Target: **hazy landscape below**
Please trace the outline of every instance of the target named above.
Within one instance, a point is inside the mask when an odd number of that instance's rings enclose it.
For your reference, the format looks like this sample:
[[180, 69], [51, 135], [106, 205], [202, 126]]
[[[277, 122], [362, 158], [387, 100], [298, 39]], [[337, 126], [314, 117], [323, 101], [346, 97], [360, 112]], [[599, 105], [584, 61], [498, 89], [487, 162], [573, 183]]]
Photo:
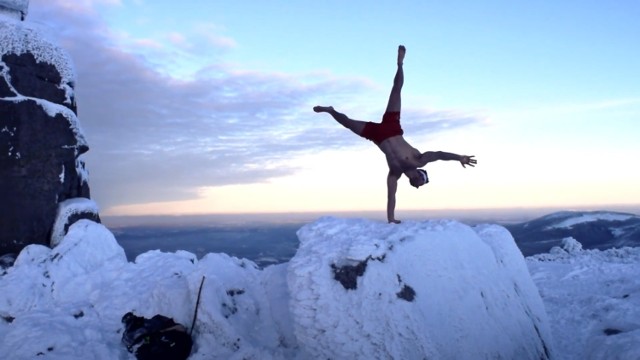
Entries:
[[[233, 214], [174, 215], [124, 216], [102, 216], [102, 222], [110, 229], [135, 226], [192, 226], [266, 224], [302, 224], [314, 221], [322, 216], [333, 216], [346, 218], [359, 217], [384, 221], [386, 216], [384, 211], [380, 211], [324, 212], [259, 213]], [[451, 219], [473, 224], [485, 222], [503, 224], [523, 222], [555, 212], [568, 210], [585, 211], [601, 210], [627, 212], [636, 214], [640, 213], [640, 205], [609, 205], [611, 206], [571, 207], [515, 208], [481, 209], [414, 210], [397, 210], [396, 214], [399, 219], [406, 220]]]
[[[363, 212], [286, 213], [270, 214], [225, 214], [174, 216], [134, 216], [104, 217], [103, 222], [114, 234], [117, 240], [124, 249], [129, 261], [133, 261], [140, 254], [155, 249], [167, 252], [185, 250], [195, 254], [199, 259], [208, 253], [223, 253], [240, 258], [250, 259], [262, 267], [288, 261], [295, 253], [299, 244], [296, 232], [304, 225], [324, 216], [331, 216], [345, 218], [365, 218], [384, 221], [384, 213], [379, 211]], [[405, 220], [454, 219], [470, 225], [484, 223], [495, 223], [507, 226], [529, 221], [536, 218], [567, 209], [539, 208], [533, 209], [442, 210], [408, 211], [398, 211], [398, 218]], [[640, 207], [607, 207], [607, 211], [622, 211], [632, 213], [640, 213]], [[594, 210], [592, 209], [570, 209], [574, 210]]]

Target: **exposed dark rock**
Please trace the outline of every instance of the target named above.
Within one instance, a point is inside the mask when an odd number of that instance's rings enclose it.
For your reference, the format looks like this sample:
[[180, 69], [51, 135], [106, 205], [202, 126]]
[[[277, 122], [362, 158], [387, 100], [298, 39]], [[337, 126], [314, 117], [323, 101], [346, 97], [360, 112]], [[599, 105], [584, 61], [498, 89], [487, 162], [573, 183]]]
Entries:
[[245, 293], [245, 290], [243, 289], [231, 289], [226, 291], [227, 295], [232, 296], [241, 295]]
[[344, 288], [348, 290], [352, 290], [357, 289], [357, 278], [363, 275], [366, 269], [369, 258], [365, 260], [360, 262], [355, 265], [346, 265], [339, 267], [334, 264], [331, 266], [333, 270], [334, 274], [334, 279], [338, 281], [342, 284]]
[[608, 336], [616, 335], [621, 333], [624, 331], [617, 329], [611, 328], [607, 328], [603, 330], [604, 334]]
[[1, 180], [0, 194], [3, 204], [0, 210], [0, 253], [18, 252], [28, 244], [39, 244], [48, 245], [51, 228], [55, 218], [58, 202], [75, 197], [89, 197], [88, 186], [84, 184], [75, 170], [77, 152], [81, 150], [66, 118], [59, 114], [52, 118], [32, 99], [19, 102], [0, 102], [0, 175]]
[[[37, 62], [33, 54], [27, 52], [19, 55], [13, 54], [6, 54], [2, 56], [2, 62], [8, 66], [8, 72], [11, 80], [11, 84], [16, 91], [23, 96], [47, 100], [53, 103], [63, 105], [67, 107], [76, 113], [76, 108], [74, 99], [67, 99], [60, 74], [54, 65], [43, 62]], [[71, 84], [65, 84], [72, 87]]]
[[409, 302], [413, 302], [415, 298], [416, 294], [415, 290], [411, 287], [405, 284], [404, 285], [401, 290], [401, 291], [396, 294], [398, 298], [405, 300]]
[[399, 283], [402, 287], [400, 291], [401, 292], [396, 293], [397, 297], [401, 299], [405, 300], [409, 302], [413, 302], [415, 298], [416, 294], [415, 290], [410, 286], [404, 283], [402, 280], [401, 276], [397, 273], [397, 278]]
[[9, 97], [17, 95], [10, 89], [10, 88], [5, 78], [4, 77], [0, 77], [0, 97], [4, 98], [5, 97]]
[[331, 267], [334, 273], [334, 279], [338, 281], [342, 284], [344, 288], [348, 290], [352, 290], [357, 288], [357, 278], [363, 275], [366, 269], [368, 261], [372, 260], [375, 261], [384, 262], [387, 254], [383, 254], [378, 257], [374, 257], [370, 256], [354, 265], [348, 265], [338, 266], [332, 263]]

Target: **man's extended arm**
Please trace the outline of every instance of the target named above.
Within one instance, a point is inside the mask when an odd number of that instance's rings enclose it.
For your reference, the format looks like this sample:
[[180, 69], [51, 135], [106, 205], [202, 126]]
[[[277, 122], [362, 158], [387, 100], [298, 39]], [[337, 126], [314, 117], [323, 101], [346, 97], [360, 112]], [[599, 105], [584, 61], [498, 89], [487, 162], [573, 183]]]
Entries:
[[429, 151], [420, 155], [418, 160], [421, 167], [425, 165], [430, 162], [433, 162], [439, 160], [452, 160], [459, 161], [464, 168], [467, 165], [474, 167], [477, 161], [472, 154], [472, 156], [462, 155], [451, 153], [439, 151]]
[[395, 214], [394, 216], [395, 208], [395, 201], [396, 203], [395, 197], [397, 189], [397, 182], [399, 177], [389, 173], [387, 179], [387, 188], [388, 192], [387, 207], [387, 217], [389, 223], [400, 223], [400, 221], [395, 219]]

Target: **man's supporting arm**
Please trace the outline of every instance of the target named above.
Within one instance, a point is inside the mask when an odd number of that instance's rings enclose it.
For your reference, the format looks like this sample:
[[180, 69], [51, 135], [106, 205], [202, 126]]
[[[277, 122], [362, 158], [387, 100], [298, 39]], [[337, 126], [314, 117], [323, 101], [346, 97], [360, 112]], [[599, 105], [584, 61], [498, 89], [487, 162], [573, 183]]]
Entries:
[[474, 156], [461, 155], [440, 151], [429, 151], [420, 155], [419, 162], [421, 167], [427, 164], [427, 163], [432, 162], [439, 160], [443, 160], [447, 161], [451, 160], [460, 161], [462, 166], [469, 165], [473, 167], [477, 162], [474, 158]]
[[395, 208], [395, 204], [396, 202], [395, 197], [397, 189], [397, 185], [398, 177], [390, 173], [389, 172], [387, 179], [387, 186], [388, 194], [387, 203], [387, 217], [389, 223], [400, 223], [400, 221], [395, 219], [395, 214], [394, 216]]

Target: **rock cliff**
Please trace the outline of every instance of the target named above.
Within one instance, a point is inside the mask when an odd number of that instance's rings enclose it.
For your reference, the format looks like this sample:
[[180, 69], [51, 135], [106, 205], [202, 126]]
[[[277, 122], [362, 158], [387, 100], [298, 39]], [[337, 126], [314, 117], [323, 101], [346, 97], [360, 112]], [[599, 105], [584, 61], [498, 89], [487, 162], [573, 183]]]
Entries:
[[[0, 254], [16, 253], [29, 244], [49, 244], [60, 204], [69, 199], [90, 197], [87, 173], [81, 155], [89, 149], [79, 124], [74, 97], [75, 73], [71, 60], [61, 48], [49, 42], [23, 19], [27, 12], [28, 1], [0, 0], [0, 13], [0, 205]], [[90, 213], [78, 212], [79, 216], [99, 221], [97, 210]]]

